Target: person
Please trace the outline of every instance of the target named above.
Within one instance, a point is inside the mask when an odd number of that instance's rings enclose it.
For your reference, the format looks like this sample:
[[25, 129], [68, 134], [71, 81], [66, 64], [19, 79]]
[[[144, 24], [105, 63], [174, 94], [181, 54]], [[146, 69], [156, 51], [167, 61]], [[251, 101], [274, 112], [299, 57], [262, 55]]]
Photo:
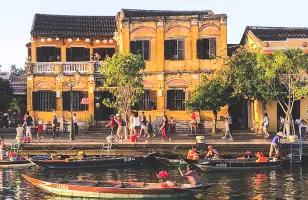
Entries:
[[156, 136], [153, 130], [152, 122], [151, 117], [151, 115], [149, 115], [147, 122], [147, 131], [150, 136], [152, 135], [152, 137], [155, 137]]
[[134, 113], [135, 112], [131, 111], [129, 121], [129, 131], [130, 135], [133, 135], [134, 133], [134, 127], [133, 123]]
[[241, 156], [236, 158], [239, 159], [250, 159], [251, 157], [252, 152], [251, 151], [247, 151]]
[[105, 127], [109, 127], [111, 130], [111, 135], [115, 134], [114, 133], [114, 129], [116, 124], [116, 121], [114, 119], [114, 115], [110, 115], [109, 117], [110, 121], [109, 122]]
[[38, 122], [37, 131], [37, 142], [40, 142], [40, 138], [42, 138], [42, 135], [44, 130], [42, 121], [41, 120]]
[[141, 125], [140, 118], [138, 116], [138, 112], [134, 112], [133, 118], [132, 122], [133, 120], [133, 134], [138, 137], [139, 137]]
[[209, 145], [207, 149], [209, 150], [207, 151], [205, 151], [205, 156], [206, 158], [210, 158], [217, 159], [219, 156], [219, 154], [217, 150], [212, 147], [214, 146], [210, 145]]
[[228, 135], [229, 136], [229, 140], [233, 141], [233, 137], [230, 130], [230, 126], [228, 118], [229, 117], [225, 118], [225, 135], [221, 138], [223, 139], [227, 139]]
[[74, 130], [74, 134], [75, 136], [79, 134], [79, 133], [78, 118], [76, 113], [74, 113], [73, 118], [74, 129], [72, 130]]
[[8, 113], [4, 113], [3, 116], [3, 120], [4, 128], [9, 128], [8, 115]]
[[270, 147], [269, 157], [272, 157], [273, 153], [274, 150], [275, 152], [275, 157], [277, 157], [280, 153], [280, 148], [281, 140], [283, 137], [284, 136], [282, 132], [280, 131], [277, 133], [276, 134], [272, 140]]
[[117, 130], [116, 134], [118, 139], [121, 141], [123, 141], [123, 137], [124, 131], [123, 122], [122, 118], [120, 114], [116, 114], [116, 117], [114, 119], [117, 124]]
[[144, 112], [142, 112], [141, 117], [141, 134], [140, 132], [141, 136], [143, 134], [144, 137], [150, 137], [150, 136], [147, 130], [147, 120], [145, 115]]
[[24, 126], [26, 126], [26, 135], [25, 142], [30, 143], [32, 140], [32, 136], [31, 129], [33, 125], [33, 121], [34, 121], [32, 117], [30, 116], [29, 112], [26, 113], [27, 115], [26, 119], [23, 125]]
[[262, 124], [264, 136], [264, 138], [269, 138], [268, 127], [269, 129], [269, 121], [268, 114], [266, 113], [264, 113], [263, 121]]
[[196, 146], [192, 146], [192, 148], [188, 151], [187, 158], [187, 159], [192, 160], [199, 160], [199, 156], [197, 151]]
[[5, 150], [4, 151], [5, 145], [3, 137], [0, 137], [0, 160], [4, 160]]
[[160, 127], [162, 139], [163, 142], [165, 139], [168, 139], [170, 143], [171, 141], [171, 139], [168, 134], [169, 125], [167, 116], [165, 114], [163, 120], [161, 127]]
[[302, 135], [302, 129], [304, 128], [305, 131], [304, 132], [305, 134], [307, 127], [308, 129], [308, 126], [304, 125], [308, 123], [304, 120], [300, 118], [299, 118], [295, 120], [295, 123], [298, 127], [298, 133], [301, 137]]
[[196, 115], [193, 111], [193, 113], [191, 113], [191, 118], [190, 125], [191, 133], [192, 135], [194, 130], [194, 134], [197, 134], [197, 124]]
[[279, 126], [278, 131], [280, 131], [284, 132], [284, 128], [285, 118], [282, 116], [280, 116], [279, 119]]
[[[57, 127], [58, 121], [56, 113], [55, 109], [53, 112], [52, 130], [53, 134], [52, 138], [54, 141], [55, 137], [59, 137], [58, 133], [57, 132]], [[74, 127], [74, 124], [73, 125]]]
[[191, 186], [197, 186], [202, 184], [201, 179], [198, 174], [197, 171], [193, 170], [191, 166], [192, 165], [187, 165], [187, 168], [185, 174], [183, 174], [183, 171], [182, 173], [180, 166], [178, 169], [182, 177], [186, 177], [188, 181]]
[[173, 117], [171, 117], [170, 120], [170, 134], [172, 134], [172, 135], [176, 133], [176, 122], [175, 122]]
[[261, 152], [257, 152], [256, 155], [257, 159], [256, 162], [268, 162], [268, 158], [264, 156], [265, 155]]
[[18, 144], [22, 143], [23, 139], [23, 126], [22, 128], [20, 124], [19, 123], [16, 129], [16, 136], [15, 140], [17, 144]]

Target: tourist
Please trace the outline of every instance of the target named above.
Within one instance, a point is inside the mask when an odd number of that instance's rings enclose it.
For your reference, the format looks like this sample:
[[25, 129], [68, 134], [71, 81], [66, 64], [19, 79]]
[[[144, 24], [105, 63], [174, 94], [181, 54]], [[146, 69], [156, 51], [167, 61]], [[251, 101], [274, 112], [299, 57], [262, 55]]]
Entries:
[[132, 111], [130, 112], [129, 125], [129, 131], [130, 135], [133, 135], [134, 133], [134, 123], [133, 125], [134, 112]]
[[190, 126], [191, 134], [193, 134], [193, 130], [195, 135], [197, 134], [197, 124], [198, 126], [196, 118], [196, 114], [193, 112], [192, 114], [191, 112], [191, 117]]
[[114, 119], [114, 115], [110, 115], [109, 117], [110, 121], [109, 122], [105, 127], [109, 127], [111, 131], [111, 135], [115, 134], [114, 133], [114, 129], [116, 124], [116, 121]]
[[299, 118], [295, 120], [295, 123], [298, 127], [298, 133], [301, 137], [302, 135], [302, 130], [304, 127], [304, 133], [306, 133], [306, 128], [307, 130], [308, 126], [304, 125], [308, 123], [304, 120], [300, 118]]
[[133, 134], [138, 137], [140, 136], [139, 133], [140, 135], [140, 131], [141, 125], [140, 118], [138, 116], [138, 112], [134, 112], [133, 118], [132, 122], [133, 120]]
[[269, 129], [269, 121], [268, 114], [266, 113], [264, 113], [263, 121], [262, 124], [264, 136], [264, 138], [269, 138], [268, 127]]
[[73, 125], [74, 129], [72, 130], [74, 130], [74, 134], [75, 136], [79, 134], [79, 133], [78, 118], [76, 113], [74, 113], [73, 117], [73, 121], [74, 127]]
[[214, 146], [210, 145], [209, 145], [207, 149], [209, 150], [205, 151], [205, 156], [206, 158], [217, 159], [219, 158], [219, 154], [217, 150], [212, 147]]
[[280, 116], [279, 119], [279, 126], [278, 130], [284, 132], [284, 128], [285, 118], [282, 116]]
[[142, 112], [141, 117], [141, 130], [140, 134], [141, 136], [143, 135], [145, 137], [150, 137], [150, 136], [147, 130], [147, 120], [145, 115], [144, 112]]
[[3, 116], [3, 122], [4, 128], [9, 128], [8, 115], [8, 113], [4, 113]]
[[150, 136], [152, 135], [152, 137], [155, 137], [156, 136], [154, 132], [151, 119], [151, 115], [149, 115], [149, 117], [147, 121], [147, 131]]
[[196, 146], [192, 146], [192, 148], [188, 151], [187, 158], [189, 160], [199, 160], [199, 156], [197, 151]]
[[21, 144], [23, 141], [23, 126], [22, 128], [20, 124], [19, 123], [16, 129], [16, 136], [15, 140], [17, 144]]
[[170, 126], [170, 134], [172, 134], [172, 135], [176, 133], [176, 122], [175, 122], [173, 117], [170, 118], [170, 124], [169, 122]]
[[0, 160], [4, 160], [5, 150], [4, 151], [5, 145], [3, 137], [0, 137]]
[[[53, 114], [52, 129], [53, 136], [52, 137], [53, 141], [55, 138], [55, 137], [59, 137], [58, 133], [57, 132], [58, 119], [57, 118], [56, 112], [54, 109]], [[74, 127], [74, 124], [73, 125]]]
[[40, 137], [41, 139], [43, 134], [44, 128], [43, 127], [43, 123], [41, 120], [38, 122], [37, 131], [37, 142], [40, 142]]
[[121, 115], [120, 114], [116, 114], [116, 117], [114, 119], [117, 124], [117, 130], [116, 134], [118, 139], [122, 142], [123, 140], [124, 129], [123, 124], [124, 120], [123, 122]]
[[265, 155], [261, 152], [257, 152], [256, 155], [257, 159], [256, 162], [268, 162], [268, 158], [264, 156]]
[[273, 151], [275, 151], [275, 157], [277, 158], [280, 153], [280, 148], [281, 140], [283, 137], [284, 136], [282, 132], [280, 130], [274, 137], [272, 140], [270, 147], [269, 157], [272, 157]]
[[29, 112], [26, 113], [27, 115], [26, 119], [23, 125], [24, 126], [26, 126], [26, 134], [25, 141], [23, 142], [30, 143], [32, 140], [32, 135], [31, 130], [34, 123], [34, 121], [32, 117], [30, 116]]
[[230, 124], [228, 118], [229, 117], [225, 118], [225, 135], [221, 138], [223, 139], [227, 139], [228, 135], [229, 136], [229, 140], [233, 141], [233, 137], [230, 130]]
[[202, 185], [201, 179], [200, 178], [197, 172], [197, 171], [192, 169], [191, 165], [187, 165], [187, 169], [184, 175], [180, 167], [178, 169], [182, 177], [186, 177], [188, 181], [191, 185], [191, 186], [195, 186]]
[[171, 139], [168, 134], [169, 125], [167, 116], [165, 114], [163, 120], [162, 124], [160, 128], [162, 139], [163, 142], [165, 139], [168, 139], [170, 143], [171, 141]]

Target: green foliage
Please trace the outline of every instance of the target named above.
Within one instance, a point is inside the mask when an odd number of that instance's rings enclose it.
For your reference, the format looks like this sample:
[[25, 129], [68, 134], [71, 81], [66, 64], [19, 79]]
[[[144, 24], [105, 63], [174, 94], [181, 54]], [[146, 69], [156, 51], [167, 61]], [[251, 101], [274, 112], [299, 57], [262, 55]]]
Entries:
[[0, 111], [2, 112], [6, 112], [8, 110], [10, 102], [11, 102], [12, 98], [13, 92], [11, 88], [8, 80], [4, 80], [0, 78]]
[[108, 107], [117, 109], [119, 113], [122, 112], [126, 114], [130, 111], [131, 107], [137, 102], [140, 96], [143, 92], [143, 81], [141, 71], [145, 68], [145, 64], [143, 60], [139, 55], [135, 55], [130, 53], [115, 53], [112, 58], [107, 58], [100, 67], [100, 70], [105, 79], [103, 86], [103, 88], [111, 93], [115, 98], [111, 100], [112, 99], [104, 99], [103, 102]]
[[212, 110], [214, 115], [214, 122], [212, 132], [215, 133], [216, 131], [216, 126], [217, 112], [230, 101], [230, 89], [227, 81], [221, 76], [215, 76], [214, 78], [210, 79], [208, 79], [205, 75], [202, 77], [202, 81], [200, 85], [195, 91], [192, 96], [190, 100], [186, 102], [186, 107], [190, 110], [194, 111], [207, 110]]
[[93, 125], [94, 121], [94, 115], [92, 114], [88, 117], [87, 124], [90, 129]]

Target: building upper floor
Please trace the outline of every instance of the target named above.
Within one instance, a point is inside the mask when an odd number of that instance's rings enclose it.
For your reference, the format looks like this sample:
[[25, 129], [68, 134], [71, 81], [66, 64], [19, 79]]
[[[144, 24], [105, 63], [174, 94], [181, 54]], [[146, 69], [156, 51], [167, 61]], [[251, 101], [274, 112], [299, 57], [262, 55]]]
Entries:
[[273, 27], [251, 26], [247, 26], [242, 37], [240, 44], [245, 46], [249, 48], [256, 48], [260, 50], [265, 53], [271, 53], [275, 50], [285, 49], [290, 48], [298, 48], [302, 49], [306, 53], [308, 53], [308, 27]]
[[223, 14], [214, 14], [211, 10], [197, 11], [172, 11], [150, 10], [133, 10], [123, 9], [115, 16], [80, 16], [36, 14], [34, 18], [31, 33], [31, 41], [27, 44], [31, 67], [28, 67], [28, 73], [41, 74], [59, 73], [60, 72], [69, 73], [77, 70], [82, 73], [93, 73], [97, 68], [95, 62], [104, 60], [105, 58], [114, 54], [116, 50], [123, 52], [130, 52], [141, 55], [146, 63], [146, 72], [191, 71], [210, 70], [221, 66], [223, 57], [227, 55], [227, 16]]

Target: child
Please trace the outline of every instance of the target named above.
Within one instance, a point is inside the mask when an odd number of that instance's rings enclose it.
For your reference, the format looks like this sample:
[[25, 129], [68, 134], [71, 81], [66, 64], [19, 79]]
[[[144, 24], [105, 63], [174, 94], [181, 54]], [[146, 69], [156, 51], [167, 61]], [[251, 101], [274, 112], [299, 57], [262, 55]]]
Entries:
[[225, 135], [221, 138], [223, 139], [227, 139], [227, 136], [229, 136], [229, 140], [233, 141], [233, 137], [230, 130], [230, 123], [228, 118], [225, 118]]
[[38, 124], [37, 131], [37, 142], [39, 142], [40, 138], [44, 138], [42, 137], [43, 131], [43, 124], [41, 120], [40, 120]]
[[23, 126], [22, 128], [20, 124], [18, 124], [18, 127], [16, 129], [16, 139], [15, 140], [17, 144], [19, 144], [23, 142]]

